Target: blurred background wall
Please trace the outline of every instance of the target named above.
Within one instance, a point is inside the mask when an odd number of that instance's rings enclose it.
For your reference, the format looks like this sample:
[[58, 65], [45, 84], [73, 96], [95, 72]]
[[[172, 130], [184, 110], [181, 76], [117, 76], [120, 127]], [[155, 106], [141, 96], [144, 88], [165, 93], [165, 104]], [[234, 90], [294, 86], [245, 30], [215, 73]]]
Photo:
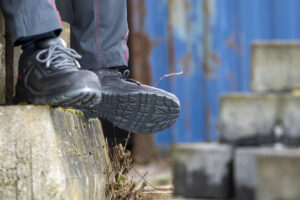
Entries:
[[[222, 94], [234, 91], [249, 92], [251, 71], [250, 70], [251, 44], [254, 40], [279, 39], [300, 39], [300, 0], [294, 0], [128, 0], [129, 6], [129, 14], [131, 35], [130, 39], [131, 61], [134, 76], [142, 82], [154, 85], [164, 75], [169, 73], [183, 71], [184, 75], [165, 79], [159, 83], [158, 87], [174, 93], [179, 97], [182, 108], [181, 114], [175, 125], [171, 128], [155, 135], [154, 139], [157, 147], [169, 147], [171, 143], [182, 142], [213, 141], [218, 139], [219, 98]], [[149, 139], [152, 136], [143, 136]]]

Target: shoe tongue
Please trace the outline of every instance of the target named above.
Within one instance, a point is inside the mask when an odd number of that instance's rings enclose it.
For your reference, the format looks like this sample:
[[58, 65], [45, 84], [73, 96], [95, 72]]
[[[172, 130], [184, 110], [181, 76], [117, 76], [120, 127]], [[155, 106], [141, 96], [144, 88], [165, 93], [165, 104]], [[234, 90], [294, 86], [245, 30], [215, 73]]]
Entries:
[[38, 48], [43, 49], [45, 49], [49, 47], [50, 46], [55, 45], [53, 44], [58, 44], [64, 47], [66, 47], [66, 43], [65, 42], [62, 38], [58, 37], [54, 38], [47, 39], [42, 41], [37, 44]]

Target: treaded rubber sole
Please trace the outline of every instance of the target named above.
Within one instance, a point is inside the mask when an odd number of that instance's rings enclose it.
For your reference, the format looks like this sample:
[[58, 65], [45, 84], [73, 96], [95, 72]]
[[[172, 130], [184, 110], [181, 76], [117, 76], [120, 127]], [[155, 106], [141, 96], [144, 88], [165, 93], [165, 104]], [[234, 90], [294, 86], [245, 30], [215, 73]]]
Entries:
[[63, 93], [62, 95], [57, 95], [49, 96], [45, 97], [45, 96], [41, 97], [33, 96], [28, 95], [29, 102], [33, 103], [34, 104], [40, 105], [48, 104], [54, 106], [63, 106], [84, 107], [92, 107], [98, 105], [101, 100], [101, 92], [97, 89], [85, 88], [81, 88], [79, 89], [78, 89]]
[[154, 133], [165, 129], [169, 127], [175, 123], [179, 115], [180, 111], [180, 105], [177, 99], [173, 99], [170, 97], [164, 96], [160, 96], [156, 94], [148, 93], [142, 93], [122, 95], [122, 94], [112, 92], [110, 93], [102, 93], [102, 99], [100, 104], [88, 112], [87, 117], [96, 117], [103, 118], [109, 121], [114, 125], [122, 129], [135, 133]]

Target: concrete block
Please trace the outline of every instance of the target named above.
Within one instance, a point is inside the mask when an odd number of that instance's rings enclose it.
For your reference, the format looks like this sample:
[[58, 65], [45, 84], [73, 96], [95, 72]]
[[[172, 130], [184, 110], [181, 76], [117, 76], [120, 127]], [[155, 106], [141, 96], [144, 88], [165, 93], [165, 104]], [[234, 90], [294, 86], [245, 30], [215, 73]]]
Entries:
[[[284, 199], [288, 200], [290, 198], [279, 198], [282, 197], [290, 197], [285, 193], [292, 194], [299, 194], [295, 189], [299, 189], [299, 181], [294, 181], [290, 179], [292, 174], [294, 174], [296, 170], [300, 175], [299, 168], [300, 150], [296, 149], [274, 148], [270, 147], [260, 148], [246, 148], [237, 148], [234, 160], [234, 169], [235, 199], [242, 200], [248, 200], [261, 199], [266, 200], [270, 198], [260, 198], [263, 197], [277, 197], [272, 199]], [[275, 157], [282, 158], [281, 161], [288, 160], [288, 163], [282, 163], [279, 165], [275, 165], [278, 163], [278, 159], [272, 159]], [[288, 158], [292, 155], [297, 161]], [[297, 185], [288, 185], [292, 182], [297, 183]], [[279, 188], [280, 186], [284, 187], [277, 191], [275, 188]], [[269, 163], [275, 164], [271, 168]], [[295, 175], [296, 180], [299, 175]], [[276, 190], [269, 190], [272, 188]], [[298, 198], [294, 198], [299, 200], [299, 195]], [[273, 183], [270, 183], [272, 179]], [[275, 173], [279, 172], [279, 174]]]
[[257, 164], [257, 187], [256, 200], [272, 200], [276, 199], [293, 200], [300, 199], [300, 148], [296, 151], [290, 152], [284, 152], [279, 155], [276, 154], [272, 155], [262, 155], [258, 157]]
[[300, 56], [299, 58], [300, 50], [300, 42], [293, 41], [291, 42], [257, 42], [252, 45], [252, 74], [251, 87], [253, 91], [265, 92], [270, 91], [284, 91], [296, 89], [300, 89]]
[[281, 142], [290, 145], [300, 145], [300, 97], [286, 94], [268, 94], [264, 95], [254, 94], [233, 94], [224, 96], [221, 99], [220, 122], [220, 142], [232, 143], [238, 145], [250, 145], [271, 144], [277, 142]]
[[102, 129], [99, 120], [93, 119], [89, 120], [76, 113], [59, 109], [52, 109], [45, 106], [2, 106], [0, 110], [0, 199], [6, 200], [17, 199], [83, 199], [105, 199], [105, 191], [107, 176], [107, 168], [108, 158], [106, 152]]
[[174, 146], [173, 159], [173, 171], [174, 193], [175, 195], [192, 198], [227, 198], [231, 196], [231, 180], [232, 148], [227, 145], [222, 145], [214, 143], [195, 143], [193, 144], [178, 144]]

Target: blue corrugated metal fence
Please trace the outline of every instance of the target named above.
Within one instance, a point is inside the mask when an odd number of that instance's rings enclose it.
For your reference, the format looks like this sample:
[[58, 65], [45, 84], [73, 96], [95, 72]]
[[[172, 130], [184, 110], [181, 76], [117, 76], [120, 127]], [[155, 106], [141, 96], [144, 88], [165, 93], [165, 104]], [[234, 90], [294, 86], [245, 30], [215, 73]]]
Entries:
[[171, 72], [184, 71], [183, 76], [163, 80], [158, 86], [174, 93], [179, 97], [182, 105], [182, 112], [175, 126], [156, 135], [156, 141], [158, 145], [167, 145], [174, 142], [188, 142], [216, 140], [218, 130], [219, 98], [222, 93], [233, 91], [248, 91], [250, 83], [250, 46], [254, 39], [300, 39], [300, 0], [294, 0], [144, 0], [146, 12], [144, 30], [155, 44], [153, 48], [149, 59], [151, 64], [153, 84], [157, 82], [161, 76]]

